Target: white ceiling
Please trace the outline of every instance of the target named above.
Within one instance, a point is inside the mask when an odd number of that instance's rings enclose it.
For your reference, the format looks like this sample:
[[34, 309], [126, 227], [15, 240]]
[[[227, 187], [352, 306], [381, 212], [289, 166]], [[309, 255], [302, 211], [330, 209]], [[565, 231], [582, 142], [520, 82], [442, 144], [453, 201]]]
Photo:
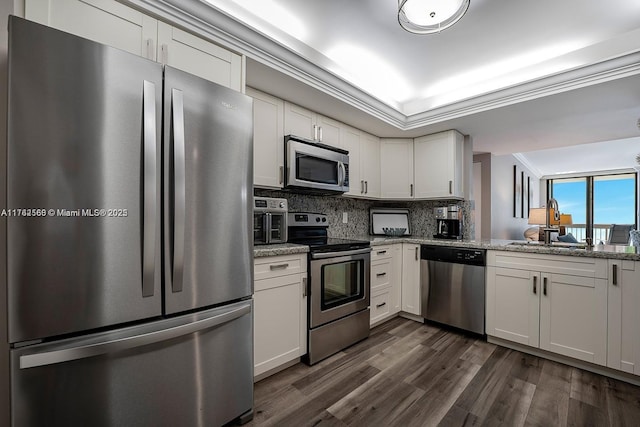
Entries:
[[[609, 141], [623, 140], [639, 153], [640, 83], [640, 0], [585, 1], [581, 0], [472, 0], [467, 13], [457, 24], [439, 34], [415, 35], [404, 31], [397, 22], [397, 0], [207, 0], [213, 6], [246, 26], [269, 42], [262, 44], [259, 55], [247, 54], [247, 81], [250, 85], [383, 137], [410, 137], [455, 128], [474, 138], [474, 152], [514, 153], [599, 142], [606, 144], [589, 145], [588, 153], [607, 152], [622, 146]], [[530, 164], [545, 174], [550, 171], [553, 155], [531, 155]], [[599, 154], [593, 168], [613, 169]], [[575, 158], [588, 152], [580, 148], [573, 152], [563, 152], [562, 157]]]

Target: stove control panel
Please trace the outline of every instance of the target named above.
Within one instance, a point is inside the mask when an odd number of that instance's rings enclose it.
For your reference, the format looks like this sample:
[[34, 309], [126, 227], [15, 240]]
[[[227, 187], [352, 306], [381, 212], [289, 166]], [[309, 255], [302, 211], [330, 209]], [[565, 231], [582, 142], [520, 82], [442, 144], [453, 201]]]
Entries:
[[288, 225], [291, 227], [303, 227], [308, 226], [319, 227], [328, 227], [328, 223], [327, 216], [323, 214], [315, 213], [288, 213]]

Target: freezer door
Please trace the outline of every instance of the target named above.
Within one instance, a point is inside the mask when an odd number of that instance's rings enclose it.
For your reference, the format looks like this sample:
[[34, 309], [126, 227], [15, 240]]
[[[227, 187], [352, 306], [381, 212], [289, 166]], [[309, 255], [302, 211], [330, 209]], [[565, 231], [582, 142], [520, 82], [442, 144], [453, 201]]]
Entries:
[[38, 426], [220, 426], [251, 410], [253, 405], [252, 301], [248, 300], [221, 308], [112, 332], [59, 342], [16, 349], [11, 351], [12, 425], [21, 427]]
[[235, 300], [252, 294], [253, 200], [252, 181], [252, 99], [240, 93], [170, 67], [165, 67], [164, 112], [165, 212], [165, 289], [166, 313], [174, 313]]
[[8, 207], [12, 213], [7, 219], [9, 339], [15, 342], [82, 331], [161, 315], [160, 200], [160, 134], [162, 87], [162, 70], [160, 64], [12, 16], [10, 20], [8, 145]]

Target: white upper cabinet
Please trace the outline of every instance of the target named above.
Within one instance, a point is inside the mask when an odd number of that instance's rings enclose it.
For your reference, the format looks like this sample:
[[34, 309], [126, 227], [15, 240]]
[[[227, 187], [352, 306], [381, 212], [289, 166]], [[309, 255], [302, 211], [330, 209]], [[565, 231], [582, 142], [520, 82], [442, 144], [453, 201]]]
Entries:
[[360, 138], [360, 178], [364, 183], [364, 196], [368, 198], [380, 198], [381, 173], [380, 164], [380, 138], [363, 132]]
[[413, 139], [401, 139], [395, 138], [391, 139], [381, 138], [380, 143], [380, 162], [381, 198], [386, 199], [408, 199], [413, 198], [414, 193], [413, 182], [413, 177], [414, 173], [413, 168]]
[[291, 103], [285, 101], [284, 135], [293, 135], [313, 141], [336, 147], [340, 147], [340, 123], [332, 119], [323, 116], [312, 111]]
[[149, 59], [156, 60], [157, 34], [158, 21], [140, 12], [115, 1], [98, 0], [25, 0], [25, 18], [33, 21], [104, 44], [118, 48]]
[[136, 10], [111, 0], [25, 0], [25, 18], [67, 32], [156, 61], [165, 63], [174, 67], [239, 91], [244, 90], [244, 83], [242, 57], [210, 42], [150, 17]]
[[237, 91], [242, 91], [244, 87], [241, 56], [212, 43], [160, 21], [158, 27], [158, 38], [159, 56], [158, 61]]
[[357, 129], [344, 125], [340, 129], [340, 137], [341, 147], [349, 152], [349, 190], [345, 195], [354, 196], [364, 196], [364, 179], [362, 178], [361, 155], [361, 132]]
[[254, 99], [253, 113], [254, 121], [254, 134], [253, 138], [254, 150], [254, 185], [258, 187], [275, 188], [282, 188], [284, 176], [284, 135], [283, 130], [284, 102], [280, 99], [248, 87], [246, 93]]
[[464, 198], [463, 184], [464, 168], [464, 136], [454, 130], [416, 138], [414, 142], [415, 198], [423, 199], [442, 198]]

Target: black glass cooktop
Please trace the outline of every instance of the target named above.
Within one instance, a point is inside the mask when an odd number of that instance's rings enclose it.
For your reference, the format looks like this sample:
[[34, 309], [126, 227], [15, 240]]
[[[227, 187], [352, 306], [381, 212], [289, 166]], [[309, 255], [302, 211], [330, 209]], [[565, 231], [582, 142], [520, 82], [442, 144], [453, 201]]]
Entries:
[[370, 247], [370, 241], [326, 237], [322, 236], [316, 236], [314, 237], [302, 237], [290, 238], [288, 242], [293, 243], [307, 245], [310, 247], [310, 251], [315, 253], [320, 252], [345, 251], [365, 248]]

